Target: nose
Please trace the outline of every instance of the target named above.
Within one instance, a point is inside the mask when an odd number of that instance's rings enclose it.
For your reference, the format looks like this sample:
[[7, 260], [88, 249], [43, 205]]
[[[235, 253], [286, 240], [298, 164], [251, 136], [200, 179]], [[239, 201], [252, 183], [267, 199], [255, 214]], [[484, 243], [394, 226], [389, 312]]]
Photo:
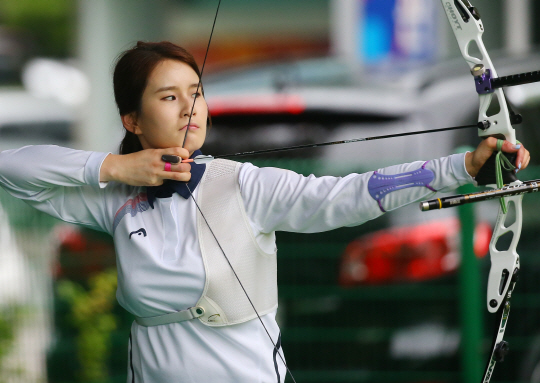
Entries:
[[189, 117], [192, 111], [194, 117], [197, 114], [194, 106], [194, 102], [193, 99], [188, 99], [188, 100], [185, 104], [184, 108], [182, 110], [182, 116], [185, 117]]

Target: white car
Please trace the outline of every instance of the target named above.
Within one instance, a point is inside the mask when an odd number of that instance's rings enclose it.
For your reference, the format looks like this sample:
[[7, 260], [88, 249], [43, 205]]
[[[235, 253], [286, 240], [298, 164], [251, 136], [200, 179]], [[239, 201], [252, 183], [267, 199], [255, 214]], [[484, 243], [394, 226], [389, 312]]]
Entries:
[[26, 145], [45, 144], [56, 144], [66, 146], [72, 145], [74, 135], [73, 126], [75, 119], [74, 109], [53, 99], [38, 98], [21, 88], [0, 88], [0, 150], [18, 148]]

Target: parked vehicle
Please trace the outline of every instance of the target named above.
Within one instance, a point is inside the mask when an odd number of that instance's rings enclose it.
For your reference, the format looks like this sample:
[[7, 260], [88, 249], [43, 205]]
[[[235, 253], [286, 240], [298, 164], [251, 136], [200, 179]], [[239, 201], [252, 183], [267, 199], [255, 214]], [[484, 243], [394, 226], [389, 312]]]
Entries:
[[[368, 234], [356, 239], [348, 244], [342, 256], [339, 277], [339, 284], [346, 287], [373, 285], [420, 282], [444, 277], [456, 272], [460, 264], [460, 224], [457, 218], [452, 217], [442, 220], [431, 221], [426, 224], [387, 229]], [[477, 257], [482, 258], [488, 253], [492, 232], [491, 225], [485, 222], [476, 225], [474, 236], [474, 251]]]
[[35, 97], [25, 90], [16, 88], [0, 88], [0, 150], [16, 148], [32, 144], [55, 144], [69, 146], [73, 144], [74, 137], [73, 126], [76, 117], [73, 109], [61, 104], [57, 101], [49, 99], [43, 99]]

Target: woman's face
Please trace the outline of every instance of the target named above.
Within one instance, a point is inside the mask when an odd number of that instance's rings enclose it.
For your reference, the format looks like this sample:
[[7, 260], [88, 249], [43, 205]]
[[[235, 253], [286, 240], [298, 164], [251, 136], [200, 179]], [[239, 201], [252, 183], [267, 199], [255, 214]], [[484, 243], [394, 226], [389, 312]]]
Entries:
[[[199, 79], [196, 73], [189, 65], [177, 60], [168, 59], [159, 63], [152, 72], [142, 96], [141, 112], [132, 117], [132, 132], [137, 134], [144, 149], [153, 148], [161, 148], [182, 147], [194, 101], [196, 99], [186, 141], [185, 147], [191, 154], [202, 146], [205, 140], [208, 109], [200, 88], [197, 93], [197, 88]], [[129, 124], [124, 121], [124, 125], [130, 130]]]

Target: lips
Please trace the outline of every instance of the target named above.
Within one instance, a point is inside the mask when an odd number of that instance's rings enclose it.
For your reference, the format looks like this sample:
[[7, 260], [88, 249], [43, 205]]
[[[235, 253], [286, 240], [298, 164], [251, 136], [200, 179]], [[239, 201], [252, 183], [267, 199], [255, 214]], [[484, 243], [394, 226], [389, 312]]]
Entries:
[[[191, 130], [199, 129], [199, 126], [198, 125], [194, 123], [190, 123], [189, 126], [190, 131]], [[183, 130], [187, 128], [188, 126], [189, 125], [186, 125], [180, 130]]]

